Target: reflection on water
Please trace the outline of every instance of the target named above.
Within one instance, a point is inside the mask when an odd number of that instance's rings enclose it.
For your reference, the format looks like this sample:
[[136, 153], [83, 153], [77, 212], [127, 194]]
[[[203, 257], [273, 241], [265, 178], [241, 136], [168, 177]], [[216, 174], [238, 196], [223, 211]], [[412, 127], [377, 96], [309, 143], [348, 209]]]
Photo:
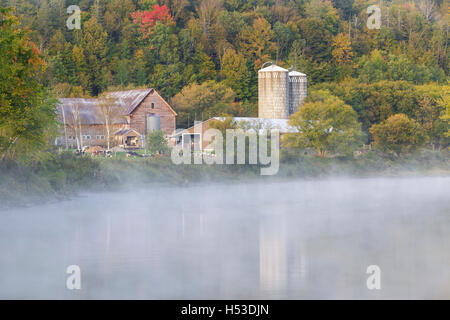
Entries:
[[[180, 188], [152, 188], [116, 193], [88, 195], [74, 200], [32, 208], [18, 209], [0, 213], [0, 298], [52, 298], [73, 299], [112, 298], [147, 299], [190, 298], [194, 299], [245, 298], [293, 299], [312, 298], [450, 298], [450, 178], [431, 178], [403, 179], [376, 179], [302, 181], [265, 184], [202, 185]], [[66, 266], [75, 264], [80, 266], [82, 274], [82, 290], [66, 290]], [[366, 267], [373, 264], [380, 266], [382, 273], [381, 290], [369, 291], [366, 286]]]

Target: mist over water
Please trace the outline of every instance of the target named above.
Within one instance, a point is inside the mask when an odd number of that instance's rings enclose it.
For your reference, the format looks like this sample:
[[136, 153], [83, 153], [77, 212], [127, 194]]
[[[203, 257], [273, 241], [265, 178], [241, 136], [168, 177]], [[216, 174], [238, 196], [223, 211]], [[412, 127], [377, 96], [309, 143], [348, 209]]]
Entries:
[[[186, 187], [138, 187], [127, 191], [86, 195], [72, 200], [30, 208], [23, 208], [0, 212], [0, 298], [117, 299], [223, 299], [384, 298], [450, 298], [450, 177], [423, 177], [419, 178], [393, 178], [302, 180], [272, 183], [204, 184]], [[70, 265], [80, 265], [82, 290], [66, 290], [66, 268]], [[368, 290], [366, 286], [366, 267], [377, 264], [381, 269], [381, 290]]]

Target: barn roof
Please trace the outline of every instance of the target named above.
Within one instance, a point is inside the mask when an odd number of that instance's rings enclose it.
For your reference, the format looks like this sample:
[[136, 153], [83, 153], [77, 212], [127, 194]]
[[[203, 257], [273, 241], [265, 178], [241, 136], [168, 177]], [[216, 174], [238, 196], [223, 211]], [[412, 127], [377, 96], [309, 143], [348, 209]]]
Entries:
[[[282, 133], [292, 133], [297, 132], [296, 128], [289, 125], [289, 119], [269, 119], [265, 118], [245, 117], [234, 117], [233, 119], [235, 123], [242, 125], [247, 130], [252, 128], [260, 130], [265, 130], [278, 129]], [[215, 117], [212, 119], [223, 121], [227, 118], [224, 117]]]
[[[97, 108], [98, 104], [98, 99], [90, 98], [61, 98], [58, 100], [62, 103], [58, 106], [58, 110], [60, 121], [62, 121], [62, 108], [61, 104], [63, 104], [65, 108], [66, 122], [67, 120], [70, 124], [71, 110], [78, 105], [82, 124], [104, 124], [104, 120]], [[148, 89], [142, 89], [122, 91], [110, 92], [105, 93], [106, 96], [115, 99], [115, 104], [120, 110], [120, 114], [125, 115], [131, 114], [154, 89], [150, 88]], [[121, 118], [115, 120], [113, 124], [127, 124], [126, 119], [121, 117]]]
[[133, 132], [134, 133], [137, 135], [140, 135], [136, 130], [132, 129], [121, 129], [114, 133], [115, 135], [119, 136], [123, 136], [128, 135], [128, 134]]
[[108, 92], [105, 94], [109, 97], [116, 99], [116, 103], [118, 103], [123, 109], [124, 115], [131, 114], [136, 108], [154, 89], [151, 88], [147, 89], [142, 89], [112, 92]]
[[[249, 117], [232, 117], [233, 121], [241, 126], [245, 130], [255, 129], [260, 133], [264, 133], [264, 130], [269, 130], [273, 129], [278, 130], [282, 133], [294, 133], [299, 131], [296, 128], [291, 126], [288, 119], [272, 119]], [[214, 117], [202, 122], [198, 122], [193, 126], [189, 128], [181, 130], [176, 132], [172, 137], [175, 137], [181, 135], [190, 129], [194, 127], [210, 121], [215, 120], [224, 121], [227, 117]]]
[[[62, 103], [57, 105], [58, 117], [61, 123], [63, 120], [63, 115], [62, 108], [64, 105], [64, 110], [66, 121], [68, 124], [74, 123], [74, 117], [73, 115], [75, 111], [77, 106], [79, 111], [80, 116], [81, 124], [88, 124], [92, 125], [99, 124], [104, 124], [105, 122], [97, 107], [98, 103], [97, 99], [71, 98], [61, 98], [57, 99]], [[124, 117], [119, 117], [113, 121], [113, 124], [126, 124], [127, 122]]]

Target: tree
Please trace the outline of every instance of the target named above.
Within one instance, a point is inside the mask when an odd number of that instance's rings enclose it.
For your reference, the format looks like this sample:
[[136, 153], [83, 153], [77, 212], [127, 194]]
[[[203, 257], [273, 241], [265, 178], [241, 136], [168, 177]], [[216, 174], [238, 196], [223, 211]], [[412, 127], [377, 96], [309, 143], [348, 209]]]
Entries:
[[50, 98], [47, 92], [42, 85], [39, 77], [45, 69], [45, 64], [38, 50], [29, 37], [29, 32], [20, 28], [18, 19], [12, 14], [12, 10], [8, 8], [0, 8], [0, 131], [0, 160], [4, 160], [7, 156], [12, 158], [20, 152], [25, 150], [29, 154], [45, 145], [50, 134], [56, 130], [56, 100]]
[[436, 70], [432, 67], [428, 67], [424, 65], [420, 65], [414, 64], [406, 55], [402, 54], [397, 56], [395, 55], [389, 55], [388, 62], [388, 74], [390, 79], [396, 81], [403, 80], [419, 84], [427, 83], [431, 81], [444, 82], [445, 76], [443, 72], [442, 73]]
[[187, 125], [191, 125], [194, 120], [201, 120], [214, 116], [218, 116], [224, 114], [232, 114], [233, 104], [235, 96], [234, 92], [229, 88], [223, 84], [210, 80], [201, 84], [193, 83], [183, 88], [181, 92], [176, 95], [172, 98], [171, 102], [175, 109], [179, 114], [180, 123]]
[[319, 157], [324, 157], [328, 154], [332, 153], [342, 155], [349, 155], [357, 148], [363, 144], [364, 135], [361, 129], [361, 125], [358, 121], [357, 113], [348, 105], [338, 98], [330, 94], [329, 91], [321, 90], [310, 94], [306, 103], [301, 107], [299, 111], [291, 116], [288, 123], [293, 127], [297, 129], [298, 133], [287, 134], [283, 139], [285, 146], [289, 148], [297, 149], [312, 148], [316, 150]]
[[145, 73], [146, 68], [146, 64], [144, 58], [144, 53], [142, 49], [140, 49], [135, 52], [134, 57], [135, 64], [133, 69], [134, 73], [134, 81], [135, 85], [140, 86], [145, 84], [146, 80], [146, 71]]
[[229, 48], [225, 53], [223, 57], [223, 65], [221, 75], [224, 78], [223, 83], [232, 89], [236, 94], [239, 99], [246, 98], [245, 90], [249, 83], [246, 83], [248, 70], [246, 65], [246, 61], [243, 55], [238, 53], [233, 49]]
[[292, 33], [288, 26], [282, 23], [278, 22], [276, 22], [273, 29], [274, 34], [276, 41], [276, 48], [277, 52], [276, 55], [276, 59], [277, 61], [281, 60], [284, 56], [285, 52], [289, 45], [292, 39]]
[[318, 19], [312, 18], [307, 18], [300, 21], [300, 27], [302, 38], [306, 40], [306, 48], [305, 53], [316, 61], [319, 62], [328, 61], [331, 57], [331, 47], [333, 36], [332, 32], [326, 28], [324, 28], [324, 22]]
[[97, 111], [100, 115], [104, 121], [105, 125], [106, 135], [107, 146], [107, 150], [110, 150], [111, 136], [111, 125], [116, 121], [120, 119], [122, 109], [121, 111], [120, 107], [116, 104], [117, 100], [111, 97], [106, 94], [102, 94], [98, 99], [98, 107]]
[[[84, 145], [83, 144], [82, 123], [82, 119], [80, 114], [79, 105], [78, 103], [74, 103], [76, 104], [71, 104], [69, 110], [64, 110], [65, 126], [71, 129], [75, 136], [76, 141], [77, 145], [77, 150], [82, 150]], [[66, 116], [66, 112], [68, 112], [67, 114]]]
[[436, 14], [435, 9], [436, 11], [436, 2], [432, 0], [420, 0], [418, 3], [418, 8], [419, 10], [427, 21], [431, 21], [436, 18]]
[[[113, 39], [117, 39], [118, 41], [120, 35], [126, 30], [126, 26], [132, 24], [131, 18], [131, 14], [135, 9], [135, 7], [132, 0], [113, 0], [108, 2], [106, 11], [104, 15], [104, 24], [106, 29]], [[102, 21], [97, 17], [98, 22]], [[107, 2], [105, 1], [97, 1], [100, 2]]]
[[202, 0], [196, 10], [199, 17], [199, 22], [202, 29], [202, 38], [205, 48], [210, 48], [215, 39], [214, 40], [215, 29], [217, 29], [216, 22], [220, 13], [222, 4], [222, 0]]
[[51, 35], [49, 26], [51, 21], [50, 18], [50, 8], [48, 0], [42, 0], [40, 4], [39, 10], [37, 11], [36, 24], [37, 29], [38, 29], [43, 36], [44, 37], [44, 41], [48, 39]]
[[338, 65], [341, 66], [346, 65], [351, 63], [352, 61], [353, 51], [352, 53], [351, 43], [348, 35], [341, 33], [338, 34], [338, 35], [334, 37], [332, 47], [333, 45], [333, 48], [332, 55]]
[[433, 149], [437, 147], [439, 149], [447, 145], [449, 140], [446, 136], [448, 128], [448, 122], [441, 117], [445, 114], [444, 97], [436, 99], [428, 94], [423, 94], [418, 100], [418, 102], [413, 112], [414, 119], [420, 124], [429, 138], [429, 141]]
[[174, 23], [173, 17], [171, 16], [169, 8], [165, 5], [161, 5], [155, 4], [151, 11], [138, 11], [131, 14], [134, 23], [139, 25], [142, 35], [144, 39], [149, 37], [153, 29], [157, 22], [160, 22], [164, 24], [170, 24]]
[[372, 134], [373, 144], [375, 148], [384, 152], [392, 152], [397, 155], [408, 153], [413, 151], [424, 144], [426, 140], [426, 136], [423, 129], [419, 123], [403, 114], [396, 114], [379, 124], [373, 125], [370, 129], [370, 133]]
[[365, 56], [358, 62], [359, 68], [359, 77], [361, 81], [367, 83], [374, 82], [386, 79], [387, 64], [385, 60], [381, 54], [378, 50], [374, 50], [370, 55], [370, 57]]
[[288, 57], [288, 62], [292, 65], [297, 68], [300, 68], [302, 59], [303, 58], [306, 45], [306, 41], [303, 39], [300, 39], [293, 41]]
[[165, 138], [165, 135], [163, 131], [159, 130], [154, 130], [156, 131], [149, 131], [147, 134], [147, 147], [148, 151], [152, 154], [158, 154], [165, 155], [169, 153], [169, 149], [167, 141]]
[[350, 37], [346, 34], [340, 33], [333, 38], [333, 42], [332, 47], [333, 45], [332, 55], [334, 60], [337, 65], [337, 74], [336, 79], [340, 80], [345, 78], [351, 76], [353, 64], [352, 61], [353, 54], [351, 46]]
[[253, 23], [252, 27], [248, 26], [244, 28], [241, 32], [239, 36], [240, 40], [240, 48], [246, 55], [254, 60], [260, 60], [263, 62], [269, 60], [273, 54], [276, 48], [274, 43], [272, 41], [274, 34], [269, 23], [266, 19], [262, 18], [257, 18]]
[[310, 0], [305, 6], [305, 14], [308, 18], [312, 18], [317, 20], [321, 22], [323, 28], [335, 34], [337, 33], [338, 26], [339, 22], [339, 16], [337, 11], [329, 0]]
[[441, 119], [445, 121], [447, 124], [447, 131], [446, 136], [450, 138], [450, 125], [449, 127], [450, 121], [450, 95], [448, 94], [444, 96], [443, 97], [443, 103], [446, 109], [445, 113], [442, 115]]
[[103, 69], [107, 52], [107, 48], [106, 44], [107, 40], [107, 34], [103, 29], [94, 16], [83, 24], [83, 31], [82, 46], [87, 65], [89, 69], [88, 89], [91, 95], [97, 95], [102, 92], [105, 86]]

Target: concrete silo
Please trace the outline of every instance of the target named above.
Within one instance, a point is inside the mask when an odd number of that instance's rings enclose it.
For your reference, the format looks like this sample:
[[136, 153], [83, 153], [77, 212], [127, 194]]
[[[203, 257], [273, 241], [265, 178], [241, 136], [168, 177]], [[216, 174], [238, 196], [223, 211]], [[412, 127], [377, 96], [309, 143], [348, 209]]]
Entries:
[[281, 119], [286, 119], [289, 115], [289, 83], [288, 70], [280, 67], [274, 64], [267, 67], [264, 67], [258, 71], [258, 118]]
[[288, 73], [289, 77], [289, 115], [297, 112], [300, 105], [302, 105], [307, 94], [307, 78], [305, 74], [297, 71], [292, 71]]

